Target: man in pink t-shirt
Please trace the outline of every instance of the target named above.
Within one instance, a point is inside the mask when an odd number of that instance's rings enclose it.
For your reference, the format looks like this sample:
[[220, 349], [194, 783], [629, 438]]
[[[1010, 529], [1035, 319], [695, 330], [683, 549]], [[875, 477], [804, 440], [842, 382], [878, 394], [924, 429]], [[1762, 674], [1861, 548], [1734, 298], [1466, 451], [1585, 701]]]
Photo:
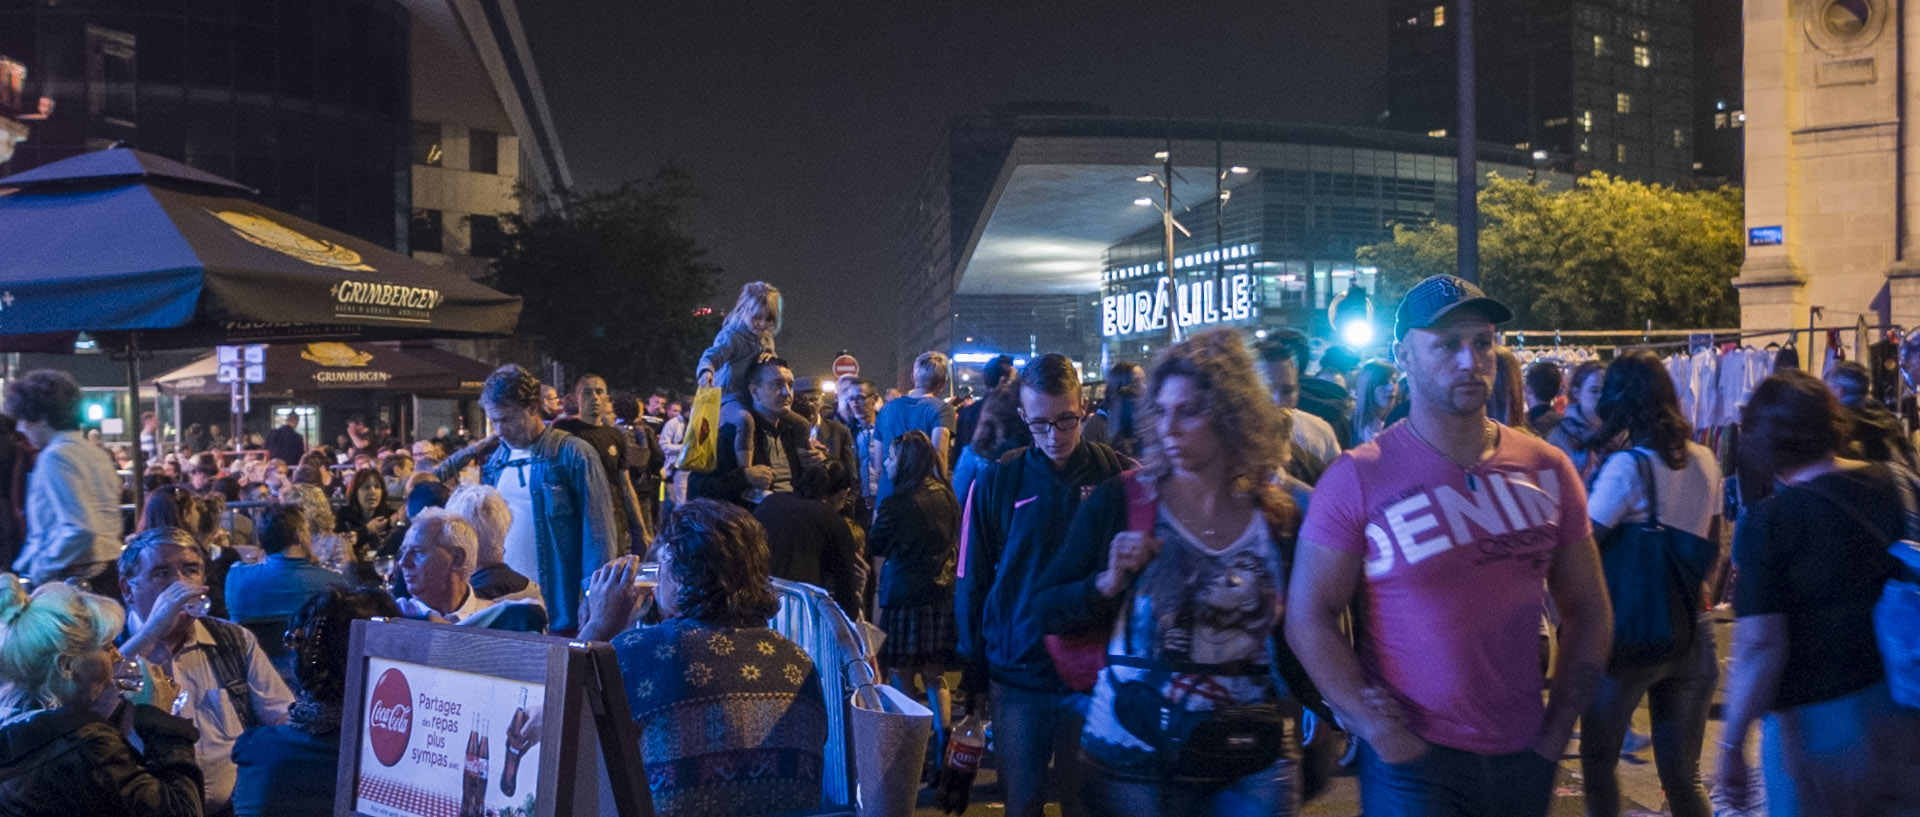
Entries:
[[[1303, 528], [1291, 584], [1286, 635], [1315, 682], [1362, 744], [1360, 778], [1363, 811], [1369, 815], [1545, 815], [1558, 763], [1581, 707], [1591, 695], [1609, 652], [1612, 624], [1581, 482], [1564, 454], [1535, 438], [1487, 419], [1485, 410], [1493, 379], [1495, 324], [1511, 319], [1511, 311], [1461, 278], [1444, 275], [1427, 278], [1411, 290], [1397, 312], [1395, 356], [1408, 374], [1411, 399], [1409, 418], [1339, 458], [1318, 482]], [[1562, 614], [1561, 645], [1548, 702], [1542, 706], [1538, 631], [1544, 586]], [[1349, 606], [1356, 608], [1357, 650], [1338, 625]]]

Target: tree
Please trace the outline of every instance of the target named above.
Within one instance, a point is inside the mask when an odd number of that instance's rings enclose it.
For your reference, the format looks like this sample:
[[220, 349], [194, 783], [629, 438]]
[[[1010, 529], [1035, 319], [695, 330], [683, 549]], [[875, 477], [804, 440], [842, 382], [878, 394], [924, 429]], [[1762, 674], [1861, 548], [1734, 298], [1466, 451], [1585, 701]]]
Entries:
[[[1663, 328], [1721, 328], [1738, 323], [1738, 304], [1731, 282], [1743, 261], [1741, 243], [1742, 195], [1736, 187], [1691, 192], [1619, 179], [1597, 172], [1579, 180], [1573, 190], [1554, 192], [1542, 184], [1496, 177], [1478, 193], [1482, 223], [1480, 285], [1491, 295], [1509, 304], [1515, 312], [1515, 329], [1623, 329], [1644, 326], [1648, 320]], [[1454, 271], [1457, 233], [1450, 224], [1395, 225], [1393, 240], [1360, 248], [1357, 259], [1380, 270], [1381, 301], [1397, 300], [1413, 283], [1431, 274]]]
[[577, 373], [596, 372], [615, 384], [692, 391], [695, 363], [718, 327], [718, 316], [707, 310], [720, 268], [703, 260], [707, 253], [683, 228], [683, 206], [695, 194], [685, 173], [669, 168], [644, 181], [627, 183], [605, 192], [560, 191], [536, 216], [509, 216], [501, 254], [494, 265], [497, 288], [524, 298], [521, 331], [544, 336], [548, 353]]

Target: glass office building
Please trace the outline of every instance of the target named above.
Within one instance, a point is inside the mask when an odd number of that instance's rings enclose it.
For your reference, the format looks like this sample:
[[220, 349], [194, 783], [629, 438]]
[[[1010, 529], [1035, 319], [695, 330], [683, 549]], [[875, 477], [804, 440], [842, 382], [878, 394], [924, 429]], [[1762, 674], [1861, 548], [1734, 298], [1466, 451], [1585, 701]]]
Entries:
[[[1088, 377], [1098, 377], [1113, 361], [1144, 361], [1167, 343], [1177, 315], [1185, 332], [1228, 326], [1255, 340], [1264, 330], [1287, 326], [1326, 342], [1352, 341], [1335, 331], [1332, 313], [1365, 315], [1375, 275], [1356, 260], [1359, 247], [1390, 240], [1394, 225], [1455, 221], [1456, 141], [1387, 131], [1275, 123], [1128, 119], [1084, 114], [1052, 115], [1020, 111], [956, 120], [927, 174], [900, 234], [913, 237], [904, 281], [911, 295], [898, 353], [901, 366], [922, 348], [945, 348], [965, 362], [1059, 351], [1077, 360]], [[1478, 146], [1478, 173], [1571, 186], [1571, 177], [1536, 166], [1534, 154], [1497, 144]], [[1167, 195], [1161, 151], [1171, 156], [1174, 232], [1171, 282], [1161, 209]], [[1375, 304], [1374, 335], [1384, 338], [1394, 304]]]
[[32, 136], [1, 170], [15, 172], [118, 143], [174, 158], [257, 189], [261, 202], [380, 244], [403, 250], [409, 209], [409, 154], [408, 14], [396, 0], [74, 0], [58, 3], [0, 0], [0, 56], [25, 67], [22, 96], [30, 102]]

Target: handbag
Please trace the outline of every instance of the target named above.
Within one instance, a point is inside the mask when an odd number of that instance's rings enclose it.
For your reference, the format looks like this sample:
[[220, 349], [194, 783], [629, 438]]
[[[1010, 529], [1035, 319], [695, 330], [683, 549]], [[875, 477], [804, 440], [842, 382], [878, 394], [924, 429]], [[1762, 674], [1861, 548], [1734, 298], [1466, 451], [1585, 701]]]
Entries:
[[[1056, 673], [1071, 690], [1083, 693], [1090, 692], [1107, 663], [1107, 649], [1112, 630], [1096, 627], [1079, 633], [1067, 634], [1047, 634], [1043, 636], [1043, 644], [1053, 663]], [[1128, 470], [1120, 475], [1125, 491], [1128, 516], [1128, 531], [1150, 533], [1154, 525], [1157, 508], [1155, 496], [1136, 478], [1136, 470]]]
[[1650, 457], [1643, 451], [1632, 449], [1625, 452], [1634, 458], [1648, 502], [1648, 521], [1620, 525], [1611, 532], [1600, 548], [1606, 586], [1614, 608], [1614, 639], [1608, 668], [1617, 669], [1657, 665], [1681, 656], [1692, 644], [1696, 617], [1702, 606], [1701, 596], [1704, 579], [1718, 554], [1717, 546], [1703, 537], [1661, 523]]
[[1894, 470], [1905, 524], [1904, 536], [1893, 536], [1872, 521], [1856, 507], [1824, 491], [1806, 486], [1840, 508], [1865, 529], [1890, 543], [1888, 552], [1901, 564], [1900, 573], [1886, 581], [1874, 610], [1874, 629], [1892, 699], [1902, 707], [1920, 708], [1920, 503], [1915, 496], [1914, 475], [1896, 466]]
[[722, 398], [721, 389], [715, 386], [698, 388], [691, 405], [682, 449], [678, 460], [674, 466], [676, 470], [692, 473], [708, 473], [718, 466], [717, 434], [720, 424], [719, 417]]
[[[1162, 759], [1161, 768], [1167, 782], [1214, 783], [1239, 779], [1264, 770], [1286, 755], [1288, 711], [1282, 708], [1280, 695], [1265, 703], [1235, 705], [1190, 711], [1161, 691], [1174, 674], [1262, 677], [1277, 691], [1280, 687], [1272, 666], [1247, 661], [1207, 664], [1109, 655], [1108, 664], [1148, 670], [1145, 677], [1122, 681], [1113, 676], [1115, 718], [1131, 735], [1152, 747]], [[1132, 615], [1125, 615], [1126, 642], [1131, 643]], [[1270, 639], [1269, 652], [1275, 651]]]

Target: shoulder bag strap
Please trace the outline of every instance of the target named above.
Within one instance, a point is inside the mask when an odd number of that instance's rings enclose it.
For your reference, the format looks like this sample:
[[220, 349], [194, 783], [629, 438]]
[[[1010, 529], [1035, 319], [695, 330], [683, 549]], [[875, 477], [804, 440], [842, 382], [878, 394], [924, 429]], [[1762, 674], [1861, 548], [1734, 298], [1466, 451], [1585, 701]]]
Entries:
[[1641, 478], [1648, 505], [1648, 525], [1660, 526], [1658, 494], [1655, 476], [1648, 455], [1636, 447], [1628, 449], [1627, 453], [1631, 454], [1635, 462], [1636, 468]]
[[[1798, 486], [1826, 500], [1840, 509], [1858, 525], [1872, 534], [1891, 543], [1898, 543], [1901, 537], [1896, 536], [1870, 519], [1865, 513], [1839, 496], [1815, 487], [1810, 483], [1805, 483]], [[1905, 486], [1901, 486], [1899, 490], [1903, 505], [1907, 504], [1910, 494]]]
[[246, 631], [239, 626], [202, 618], [201, 624], [205, 626], [215, 642], [208, 654], [209, 665], [240, 717], [244, 728], [251, 729], [261, 724], [251, 705], [252, 693], [249, 682], [247, 646], [243, 635]]

